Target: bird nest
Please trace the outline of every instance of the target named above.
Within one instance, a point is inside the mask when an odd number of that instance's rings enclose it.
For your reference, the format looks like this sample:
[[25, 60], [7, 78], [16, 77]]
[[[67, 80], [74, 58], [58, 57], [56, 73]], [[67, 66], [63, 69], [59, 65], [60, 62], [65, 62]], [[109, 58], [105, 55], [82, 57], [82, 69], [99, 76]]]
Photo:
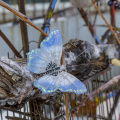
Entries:
[[[33, 85], [34, 82], [38, 80], [38, 78], [42, 76], [43, 75], [37, 75], [30, 72], [26, 70], [26, 60], [19, 59], [13, 60], [11, 60], [6, 57], [0, 57], [0, 104], [1, 108], [5, 108], [20, 109], [26, 102], [36, 98], [40, 98], [41, 102], [46, 102], [46, 103], [52, 100], [52, 101], [56, 101], [62, 94], [59, 90], [54, 93], [52, 93], [48, 95], [43, 95], [40, 90], [36, 89]], [[68, 43], [64, 45], [63, 58], [64, 63], [68, 72], [72, 74], [78, 78], [83, 81], [87, 79], [93, 75], [93, 71], [95, 75], [96, 74], [102, 70], [110, 66], [110, 60], [113, 58], [118, 58], [119, 56], [119, 52], [114, 45], [93, 45], [88, 43], [88, 42], [75, 39], [73, 39], [68, 42]]]

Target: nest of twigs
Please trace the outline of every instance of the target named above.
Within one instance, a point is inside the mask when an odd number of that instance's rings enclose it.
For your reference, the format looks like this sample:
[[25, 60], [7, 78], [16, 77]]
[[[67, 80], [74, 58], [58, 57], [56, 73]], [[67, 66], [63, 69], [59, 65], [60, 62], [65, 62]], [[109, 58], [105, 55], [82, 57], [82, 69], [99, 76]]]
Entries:
[[[33, 86], [33, 83], [42, 75], [37, 75], [30, 72], [26, 70], [26, 60], [21, 59], [11, 60], [6, 57], [0, 57], [0, 106], [2, 107], [18, 109], [20, 108], [28, 101], [36, 98], [40, 101], [47, 104], [50, 103], [50, 104], [54, 104], [56, 100], [60, 97], [62, 93], [59, 90], [54, 93], [52, 93], [48, 95], [42, 95], [41, 91], [37, 89]], [[63, 60], [66, 67], [67, 72], [68, 72], [81, 79], [89, 75], [90, 72], [93, 71], [102, 69], [107, 68], [110, 64], [110, 60], [114, 57], [118, 58], [119, 57], [119, 53], [118, 48], [116, 49], [114, 45], [93, 45], [88, 43], [88, 42], [75, 39], [71, 39], [68, 43], [64, 45], [64, 49], [63, 51], [64, 55]], [[112, 55], [109, 55], [109, 49], [112, 49]]]

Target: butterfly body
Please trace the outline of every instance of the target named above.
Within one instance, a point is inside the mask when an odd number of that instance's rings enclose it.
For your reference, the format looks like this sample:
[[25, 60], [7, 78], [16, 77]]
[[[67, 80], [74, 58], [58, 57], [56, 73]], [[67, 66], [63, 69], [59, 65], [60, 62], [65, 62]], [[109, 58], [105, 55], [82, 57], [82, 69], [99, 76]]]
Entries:
[[63, 70], [63, 66], [61, 66], [61, 62], [62, 50], [62, 36], [59, 30], [55, 30], [51, 31], [47, 38], [41, 43], [41, 49], [39, 49], [33, 50], [28, 53], [27, 54], [27, 60], [28, 58], [27, 66], [27, 70], [31, 71], [32, 72], [38, 74], [43, 73], [45, 74], [34, 83], [34, 86], [42, 91], [43, 94], [48, 94], [52, 92], [54, 92], [58, 89], [63, 92], [74, 92], [77, 94], [81, 94], [86, 92], [87, 91], [86, 88], [82, 82], [72, 75], [64, 71]]
[[52, 62], [52, 60], [48, 65], [46, 69], [46, 73], [44, 74], [49, 74], [55, 76], [59, 75], [57, 74], [61, 72], [60, 67], [57, 67], [57, 64]]

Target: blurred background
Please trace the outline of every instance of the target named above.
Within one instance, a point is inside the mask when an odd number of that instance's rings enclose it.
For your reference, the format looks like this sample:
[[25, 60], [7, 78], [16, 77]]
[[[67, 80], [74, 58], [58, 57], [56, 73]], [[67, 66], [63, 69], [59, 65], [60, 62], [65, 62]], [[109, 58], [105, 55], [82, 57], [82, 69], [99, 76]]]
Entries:
[[[77, 8], [76, 8], [71, 4], [69, 0], [58, 0], [54, 10], [55, 14], [51, 20], [51, 29], [55, 28], [60, 29], [67, 39], [66, 40], [63, 36], [64, 43], [73, 38], [78, 38], [78, 39], [87, 41], [91, 43], [95, 43], [95, 38], [91, 34], [84, 20], [79, 12]], [[13, 44], [19, 52], [22, 48], [22, 40], [21, 35], [19, 22], [19, 18], [15, 15], [4, 8], [0, 6], [0, 27], [5, 34]], [[41, 28], [44, 21], [45, 16], [50, 3], [49, 0], [25, 0], [25, 9], [27, 17], [31, 19], [39, 28]], [[93, 6], [89, 8], [84, 9], [87, 14], [88, 19], [94, 26], [95, 31], [99, 39], [101, 40], [101, 38], [108, 29], [105, 23], [99, 15], [98, 13], [96, 18], [96, 8], [95, 10]], [[28, 29], [28, 39], [30, 43], [30, 50], [34, 49], [37, 47], [37, 43], [31, 41], [35, 41], [38, 42], [41, 33], [32, 27], [28, 25], [27, 25]], [[0, 40], [1, 41], [0, 48], [0, 55], [5, 56], [7, 56], [9, 51], [9, 56], [10, 58], [14, 57], [14, 54], [1, 37]], [[111, 19], [110, 8], [107, 4], [107, 1], [101, 4], [99, 2], [99, 8], [102, 10], [103, 14], [109, 23], [111, 23]], [[18, 11], [18, 7], [17, 0], [4, 0], [10, 5]], [[119, 27], [120, 25], [119, 16], [120, 18], [119, 11], [118, 9], [116, 12], [116, 26]], [[23, 55], [23, 51], [21, 51], [22, 56]]]

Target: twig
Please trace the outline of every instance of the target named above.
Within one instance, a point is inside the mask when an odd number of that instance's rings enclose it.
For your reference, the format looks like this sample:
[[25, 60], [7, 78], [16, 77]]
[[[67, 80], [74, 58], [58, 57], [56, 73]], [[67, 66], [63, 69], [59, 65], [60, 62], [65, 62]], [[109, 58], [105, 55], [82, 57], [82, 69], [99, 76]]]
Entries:
[[[28, 41], [29, 43], [28, 35], [28, 31], [26, 23], [24, 21], [20, 20], [21, 36], [22, 38], [22, 44], [24, 48], [23, 52], [24, 56], [24, 58], [27, 58], [26, 52], [27, 54], [29, 51], [29, 45]], [[24, 4], [25, 0], [20, 1], [22, 0], [18, 0], [18, 4], [19, 12], [20, 12], [25, 15], [26, 15], [25, 8], [25, 2]]]
[[0, 35], [6, 43], [11, 49], [16, 56], [20, 58], [22, 58], [22, 56], [20, 54], [13, 45], [4, 34], [0, 29]]
[[111, 25], [115, 27], [116, 22], [115, 17], [116, 19], [115, 12], [114, 2], [113, 1], [113, 5], [114, 6], [110, 7], [111, 21]]
[[108, 29], [104, 34], [102, 37], [101, 41], [104, 43], [104, 41], [110, 31], [110, 29]]
[[118, 91], [115, 98], [113, 107], [112, 108], [109, 114], [108, 115], [109, 120], [111, 120], [113, 115], [114, 114], [116, 109], [118, 106], [117, 106], [119, 102], [120, 96], [120, 91]]
[[[29, 44], [33, 43], [37, 43], [38, 44], [40, 42], [34, 41], [30, 41]], [[24, 47], [22, 47], [22, 49], [18, 52], [21, 53], [24, 49]], [[15, 57], [15, 56], [14, 55], [14, 57]]]
[[74, 111], [78, 111], [86, 102], [100, 93], [112, 85], [113, 85], [119, 82], [120, 78], [120, 75], [115, 77], [105, 84], [97, 89], [92, 93], [84, 99], [82, 101], [79, 105], [72, 109], [71, 108], [71, 112]]
[[59, 120], [63, 118], [65, 114], [65, 112], [63, 112], [53, 120]]
[[[32, 43], [37, 43], [38, 44], [40, 42], [34, 41], [30, 41], [28, 45], [28, 46]], [[22, 47], [23, 48], [19, 51], [19, 55], [24, 49], [24, 47]], [[15, 55], [14, 53], [14, 57], [15, 59]]]
[[23, 21], [27, 23], [32, 26], [43, 34], [47, 37], [49, 35], [47, 34], [42, 30], [37, 27], [37, 26], [32, 23], [32, 21], [23, 14], [19, 12], [13, 8], [11, 7], [6, 3], [2, 1], [0, 3], [1, 7], [2, 6], [10, 11], [15, 14]]
[[94, 20], [93, 25], [94, 27], [95, 25], [98, 14], [98, 11], [96, 11]]
[[115, 37], [118, 43], [120, 44], [119, 38], [117, 36], [110, 25], [102, 14], [100, 10], [96, 4], [94, 0], [91, 0], [94, 6], [97, 10], [98, 12], [101, 16], [111, 31]]
[[90, 31], [92, 35], [93, 37], [95, 33], [95, 31], [91, 23], [88, 19], [87, 14], [84, 10], [83, 8], [79, 9], [78, 8], [79, 13], [83, 16], [82, 17], [84, 20]]
[[[59, 11], [53, 13], [53, 16], [60, 14], [60, 15], [65, 12], [67, 11], [71, 11], [75, 8], [69, 7], [67, 8], [65, 8], [61, 10], [57, 10]], [[20, 23], [19, 22], [19, 20], [15, 19], [16, 20], [12, 20], [0, 21], [0, 24], [6, 24], [4, 23], [14, 22], [14, 24]], [[36, 17], [30, 18], [31, 21], [38, 19], [40, 19], [45, 18], [46, 14]]]
[[68, 105], [69, 107], [68, 100], [69, 93], [67, 93], [66, 91], [65, 95], [65, 99], [66, 107], [66, 120], [69, 120], [69, 108]]
[[90, 32], [93, 37], [95, 37], [96, 43], [102, 44], [101, 43], [101, 41], [100, 41], [95, 33], [94, 27], [93, 26], [89, 20], [86, 13], [83, 8], [79, 9], [78, 10], [82, 16], [82, 17], [84, 20], [89, 29]]

